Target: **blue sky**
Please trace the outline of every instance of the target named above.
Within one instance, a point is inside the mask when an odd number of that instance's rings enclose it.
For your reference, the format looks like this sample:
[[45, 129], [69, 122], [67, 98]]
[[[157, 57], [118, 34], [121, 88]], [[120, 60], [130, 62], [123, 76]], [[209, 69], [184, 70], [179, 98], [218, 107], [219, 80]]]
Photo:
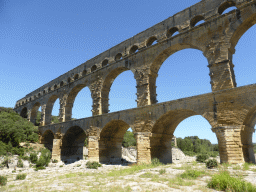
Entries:
[[[8, 0], [0, 0], [0, 7], [0, 99], [0, 106], [9, 107], [14, 107], [16, 101], [41, 86], [86, 61], [106, 50], [190, 6], [200, 1], [198, 0], [179, 0], [174, 1], [166, 0], [142, 0], [116, 1], [110, 0], [106, 1], [98, 0], [91, 1], [81, 0], [44, 1], [38, 0], [24, 0], [20, 1]], [[172, 55], [165, 61], [160, 69], [157, 84], [158, 101], [163, 102], [196, 95], [211, 92], [209, 72], [207, 60], [199, 50], [187, 49]], [[254, 57], [256, 52], [255, 46], [256, 42], [255, 33], [256, 27], [254, 26], [244, 34], [236, 47], [236, 52], [233, 59], [235, 73], [238, 86], [256, 83], [255, 73], [256, 69]], [[136, 82], [131, 72], [127, 71], [117, 77], [111, 88], [110, 97], [110, 112], [136, 107]], [[196, 135], [203, 139], [209, 139], [212, 143], [217, 143], [217, 138], [211, 131], [209, 123], [201, 116], [193, 116], [180, 123], [175, 132], [176, 137], [192, 136]], [[75, 101], [73, 111], [73, 117], [80, 118], [91, 116], [91, 108], [92, 102], [88, 88], [84, 88], [78, 95]], [[59, 101], [54, 104], [53, 115], [58, 115]], [[252, 142], [256, 142], [255, 133]]]

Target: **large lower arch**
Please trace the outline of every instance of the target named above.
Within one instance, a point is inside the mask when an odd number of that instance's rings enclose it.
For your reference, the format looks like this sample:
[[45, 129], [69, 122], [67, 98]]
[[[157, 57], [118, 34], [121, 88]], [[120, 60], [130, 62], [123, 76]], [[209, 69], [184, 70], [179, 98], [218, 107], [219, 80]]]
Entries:
[[111, 163], [109, 164], [115, 163], [119, 163], [121, 162], [122, 154], [122, 143], [124, 135], [130, 126], [125, 122], [121, 120], [113, 120], [106, 124], [100, 134], [99, 145], [99, 161], [102, 163]]
[[241, 132], [241, 140], [243, 152], [244, 160], [246, 162], [256, 163], [255, 158], [253, 146], [253, 140], [252, 138], [255, 131], [256, 119], [256, 106], [249, 111], [243, 123], [244, 127], [244, 128]]
[[62, 140], [61, 153], [61, 160], [65, 162], [74, 162], [78, 160], [80, 160], [84, 158], [84, 144], [87, 137], [87, 136], [84, 130], [78, 126], [74, 126], [70, 128], [69, 128], [67, 132], [65, 134]]
[[38, 102], [36, 102], [32, 108], [31, 113], [30, 121], [33, 123], [37, 126], [38, 126], [36, 123], [37, 116], [38, 110], [40, 108], [41, 104]]
[[47, 130], [47, 132], [46, 130], [42, 136], [41, 143], [42, 145], [43, 143], [45, 147], [51, 151], [52, 151], [53, 145], [54, 134], [53, 133], [51, 130]]
[[120, 67], [111, 71], [107, 76], [104, 81], [103, 86], [101, 93], [102, 101], [102, 113], [108, 113], [109, 111], [109, 95], [110, 89], [113, 83], [117, 76], [124, 72], [125, 71], [129, 70], [128, 68], [124, 67]]
[[191, 110], [183, 109], [179, 110], [170, 111], [160, 117], [155, 124], [152, 129], [152, 136], [150, 140], [151, 154], [151, 159], [156, 158], [157, 158], [163, 163], [172, 163], [172, 148], [171, 143], [174, 132], [178, 125], [185, 119], [195, 115], [201, 115], [196, 112]]
[[71, 90], [71, 91], [68, 96], [67, 101], [65, 108], [65, 121], [67, 121], [71, 120], [72, 116], [72, 111], [74, 102], [76, 98], [76, 97], [81, 90], [87, 86], [84, 84], [80, 84], [76, 86]]
[[53, 106], [55, 102], [58, 98], [58, 96], [56, 95], [52, 95], [49, 99], [46, 105], [45, 116], [45, 125], [51, 124], [52, 116], [52, 112]]

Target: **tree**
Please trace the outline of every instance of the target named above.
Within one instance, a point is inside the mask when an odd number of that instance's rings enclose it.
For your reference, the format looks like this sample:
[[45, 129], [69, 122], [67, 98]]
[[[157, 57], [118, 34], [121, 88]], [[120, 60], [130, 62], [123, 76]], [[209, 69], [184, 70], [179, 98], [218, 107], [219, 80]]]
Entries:
[[123, 143], [122, 141], [122, 146], [125, 147], [136, 146], [136, 140], [133, 133], [129, 131], [127, 131], [124, 136]]

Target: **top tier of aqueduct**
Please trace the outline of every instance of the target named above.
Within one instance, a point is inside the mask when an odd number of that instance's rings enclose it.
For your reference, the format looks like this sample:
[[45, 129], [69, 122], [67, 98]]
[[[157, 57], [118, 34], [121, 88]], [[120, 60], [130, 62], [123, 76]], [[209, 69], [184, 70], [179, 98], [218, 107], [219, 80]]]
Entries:
[[[62, 75], [53, 80], [28, 94], [23, 98], [16, 102], [15, 108], [20, 106], [44, 95], [51, 91], [59, 88], [66, 85], [75, 80], [84, 76], [89, 76], [94, 73], [98, 70], [100, 70], [108, 65], [113, 65], [119, 62], [121, 62], [132, 56], [137, 54], [137, 49], [140, 52], [152, 45], [155, 40], [159, 43], [166, 41], [171, 38], [175, 38], [185, 32], [192, 30], [198, 26], [194, 27], [196, 23], [202, 20], [206, 22], [215, 18], [220, 17], [223, 11], [227, 8], [231, 6], [241, 6], [249, 0], [202, 0], [202, 1], [180, 12], [134, 36], [109, 49]], [[178, 30], [179, 34], [173, 37], [170, 36]]]

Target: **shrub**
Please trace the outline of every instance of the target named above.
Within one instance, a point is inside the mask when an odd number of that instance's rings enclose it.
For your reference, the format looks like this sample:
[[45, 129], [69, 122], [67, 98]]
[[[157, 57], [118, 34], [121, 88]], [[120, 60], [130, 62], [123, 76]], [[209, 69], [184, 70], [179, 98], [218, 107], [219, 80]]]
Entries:
[[53, 158], [52, 163], [58, 163], [58, 160], [54, 159]]
[[162, 164], [158, 158], [154, 158], [151, 160], [151, 164], [154, 166], [157, 166], [162, 165]]
[[204, 172], [195, 170], [187, 170], [179, 176], [184, 179], [195, 179], [201, 175], [205, 173]]
[[0, 176], [0, 186], [5, 186], [7, 183], [7, 177], [5, 176]]
[[38, 159], [37, 154], [35, 153], [31, 153], [30, 156], [30, 161], [33, 163], [37, 163]]
[[219, 154], [219, 152], [215, 151], [210, 151], [212, 152], [207, 152], [207, 154], [211, 157], [217, 157]]
[[61, 167], [63, 167], [63, 165], [58, 166]]
[[136, 140], [133, 133], [134, 132], [128, 131], [124, 134], [124, 140], [123, 138], [122, 146], [125, 147], [136, 146]]
[[21, 159], [19, 159], [17, 163], [17, 167], [23, 168], [23, 163]]
[[204, 163], [207, 158], [208, 160], [209, 156], [206, 154], [200, 154], [196, 156], [196, 161]]
[[97, 162], [93, 161], [94, 162], [88, 161], [86, 164], [87, 168], [92, 169], [98, 169], [96, 168], [103, 166]]
[[183, 151], [184, 154], [188, 156], [192, 156], [192, 157], [196, 155], [196, 153], [192, 151]]
[[30, 160], [30, 157], [28, 156], [22, 156], [21, 158], [24, 160]]
[[245, 192], [243, 191], [250, 192], [254, 192], [256, 191], [256, 187], [254, 186], [250, 183], [238, 178], [231, 177], [227, 171], [225, 171], [218, 174], [213, 175], [212, 179], [211, 179], [207, 185], [207, 187], [212, 188], [219, 191], [228, 191]]
[[45, 167], [37, 167], [36, 166], [35, 171], [46, 169]]
[[27, 174], [25, 173], [21, 174], [19, 174], [16, 176], [16, 180], [24, 180], [26, 178]]
[[39, 159], [36, 163], [36, 167], [39, 167], [48, 166], [49, 163], [51, 158], [51, 152], [47, 149], [42, 149], [41, 151], [41, 155]]
[[161, 174], [165, 174], [166, 173], [166, 169], [160, 169], [159, 172]]
[[218, 164], [217, 160], [213, 159], [209, 159], [211, 160], [206, 161], [206, 167], [209, 168], [213, 168], [218, 166]]

